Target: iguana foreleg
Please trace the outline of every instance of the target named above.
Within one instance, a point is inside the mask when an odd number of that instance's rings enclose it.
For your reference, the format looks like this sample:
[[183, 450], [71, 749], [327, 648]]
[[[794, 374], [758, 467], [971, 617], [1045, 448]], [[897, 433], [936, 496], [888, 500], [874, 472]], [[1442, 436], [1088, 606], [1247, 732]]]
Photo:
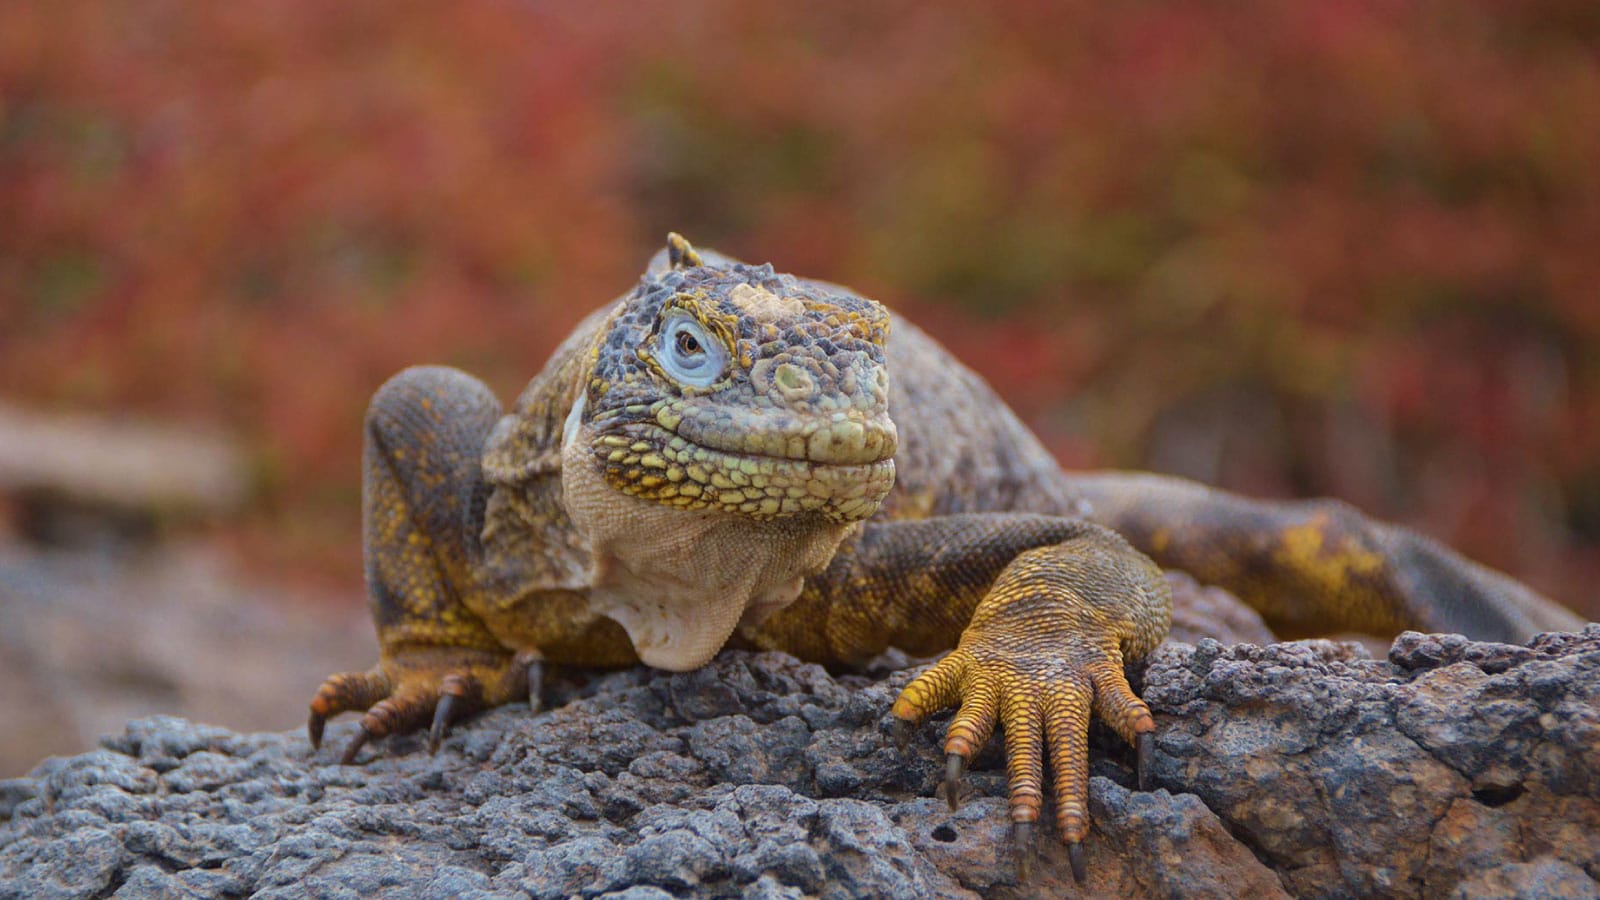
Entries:
[[768, 620], [749, 638], [759, 645], [843, 663], [860, 662], [891, 646], [928, 653], [959, 638], [956, 648], [905, 688], [892, 711], [903, 722], [917, 722], [945, 707], [960, 706], [946, 733], [947, 797], [954, 806], [962, 768], [987, 742], [997, 723], [1005, 726], [1011, 816], [1018, 835], [1021, 865], [1028, 864], [1027, 839], [1043, 805], [1045, 757], [1053, 768], [1055, 819], [1081, 878], [1081, 841], [1087, 833], [1087, 736], [1091, 712], [1133, 744], [1155, 729], [1149, 710], [1130, 688], [1122, 666], [1154, 650], [1169, 630], [1172, 600], [1160, 568], [1107, 529], [1077, 520], [1028, 514], [982, 513], [867, 525], [858, 539], [840, 551], [827, 571], [809, 582], [799, 602]]
[[308, 729], [313, 746], [320, 745], [325, 720], [345, 711], [363, 712], [361, 730], [342, 755], [348, 764], [369, 739], [432, 725], [430, 744], [435, 747], [454, 718], [475, 707], [496, 705], [526, 696], [529, 660], [517, 658], [466, 605], [466, 594], [477, 588], [465, 541], [477, 530], [470, 521], [481, 507], [479, 467], [484, 441], [500, 415], [500, 406], [484, 384], [451, 368], [410, 368], [384, 384], [367, 410], [363, 509], [366, 572], [371, 609], [380, 642], [380, 662], [371, 670], [330, 675], [312, 699]]

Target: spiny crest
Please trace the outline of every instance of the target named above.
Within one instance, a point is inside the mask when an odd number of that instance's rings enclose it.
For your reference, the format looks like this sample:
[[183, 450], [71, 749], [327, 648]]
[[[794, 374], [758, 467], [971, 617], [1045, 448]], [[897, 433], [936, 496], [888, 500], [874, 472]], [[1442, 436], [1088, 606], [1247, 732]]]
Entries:
[[667, 239], [667, 246], [669, 265], [669, 269], [700, 266], [703, 262], [699, 254], [688, 241], [676, 232], [669, 232]]

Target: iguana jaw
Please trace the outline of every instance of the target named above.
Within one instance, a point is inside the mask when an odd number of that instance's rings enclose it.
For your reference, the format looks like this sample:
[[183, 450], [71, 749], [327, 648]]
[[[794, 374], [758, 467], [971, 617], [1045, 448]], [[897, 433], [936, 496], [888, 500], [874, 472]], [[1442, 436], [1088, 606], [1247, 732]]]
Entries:
[[612, 487], [588, 450], [595, 439], [591, 429], [580, 425], [563, 453], [562, 482], [566, 512], [589, 546], [588, 596], [593, 610], [622, 624], [642, 661], [654, 667], [682, 671], [702, 666], [724, 646], [742, 620], [766, 615], [794, 601], [806, 577], [822, 570], [853, 526], [816, 513], [766, 519], [716, 509], [686, 509], [625, 494]]
[[737, 452], [697, 443], [647, 422], [625, 426], [615, 432], [594, 437], [591, 448], [611, 486], [622, 493], [684, 510], [718, 510], [762, 520], [812, 513], [838, 523], [856, 522], [874, 514], [894, 483], [892, 423], [876, 459], [846, 464]]

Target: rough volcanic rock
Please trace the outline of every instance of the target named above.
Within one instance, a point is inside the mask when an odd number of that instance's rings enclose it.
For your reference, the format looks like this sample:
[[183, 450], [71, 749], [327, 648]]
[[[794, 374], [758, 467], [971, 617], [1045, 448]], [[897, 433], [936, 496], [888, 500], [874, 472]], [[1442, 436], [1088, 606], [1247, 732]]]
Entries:
[[1600, 769], [1600, 626], [1590, 625], [1582, 634], [1543, 634], [1526, 647], [1470, 642], [1460, 636], [1405, 633], [1394, 642], [1387, 661], [1368, 660], [1356, 645], [1317, 641], [1225, 648], [1213, 641], [1162, 647], [1146, 673], [1145, 697], [1158, 714], [1154, 781], [1195, 793], [1298, 896], [1445, 896], [1458, 889], [1472, 896], [1547, 896], [1545, 884], [1600, 894]]
[[[993, 747], [978, 759], [958, 813], [936, 797], [941, 721], [928, 724], [903, 752], [892, 741], [885, 712], [907, 673], [881, 680], [834, 676], [781, 655], [727, 653], [699, 672], [676, 674], [635, 670], [552, 687], [558, 707], [536, 715], [512, 705], [465, 723], [432, 758], [414, 736], [386, 741], [350, 768], [333, 764], [353, 724], [330, 727], [330, 747], [315, 755], [299, 733], [244, 735], [170, 718], [140, 719], [92, 754], [46, 760], [27, 778], [0, 783], [0, 898], [63, 896], [689, 896], [801, 897], [1058, 896], [1072, 892], [1065, 854], [1048, 828], [1039, 837], [1032, 881], [1018, 886], [1006, 822], [1002, 757]], [[1152, 793], [1130, 791], [1129, 752], [1097, 732], [1088, 854], [1091, 896], [1595, 896], [1600, 855], [1600, 625], [1578, 635], [1547, 635], [1522, 648], [1408, 634], [1396, 641], [1388, 660], [1370, 660], [1357, 645], [1312, 642], [1272, 645], [1171, 644], [1156, 653], [1142, 679], [1160, 725]]]

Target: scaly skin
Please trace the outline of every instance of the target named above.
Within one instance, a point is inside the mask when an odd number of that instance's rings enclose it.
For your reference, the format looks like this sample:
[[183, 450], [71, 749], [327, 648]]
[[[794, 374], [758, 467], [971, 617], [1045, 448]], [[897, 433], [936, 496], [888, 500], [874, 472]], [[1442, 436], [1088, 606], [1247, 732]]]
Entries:
[[918, 330], [846, 289], [699, 252], [674, 235], [633, 292], [584, 321], [506, 415], [482, 383], [450, 368], [407, 369], [380, 389], [368, 410], [364, 497], [367, 580], [382, 653], [373, 670], [330, 676], [311, 702], [310, 738], [319, 744], [325, 719], [348, 709], [365, 713], [346, 763], [372, 738], [431, 725], [432, 745], [463, 712], [537, 695], [540, 663], [694, 669], [726, 645], [772, 648], [840, 668], [860, 664], [893, 645], [920, 655], [955, 649], [905, 688], [891, 711], [904, 724], [959, 705], [946, 736], [948, 800], [954, 805], [962, 766], [1005, 724], [1012, 821], [1025, 842], [1045, 803], [1044, 759], [1051, 761], [1055, 823], [1081, 877], [1080, 841], [1087, 835], [1087, 727], [1096, 714], [1146, 755], [1154, 721], [1123, 675], [1123, 665], [1151, 652], [1168, 632], [1172, 600], [1157, 561], [1240, 593], [1284, 632], [1458, 628], [1488, 639], [1522, 639], [1537, 628], [1574, 627], [1576, 619], [1521, 586], [1402, 529], [1371, 522], [1335, 503], [1259, 503], [1155, 475], [1066, 475], [985, 384]]

